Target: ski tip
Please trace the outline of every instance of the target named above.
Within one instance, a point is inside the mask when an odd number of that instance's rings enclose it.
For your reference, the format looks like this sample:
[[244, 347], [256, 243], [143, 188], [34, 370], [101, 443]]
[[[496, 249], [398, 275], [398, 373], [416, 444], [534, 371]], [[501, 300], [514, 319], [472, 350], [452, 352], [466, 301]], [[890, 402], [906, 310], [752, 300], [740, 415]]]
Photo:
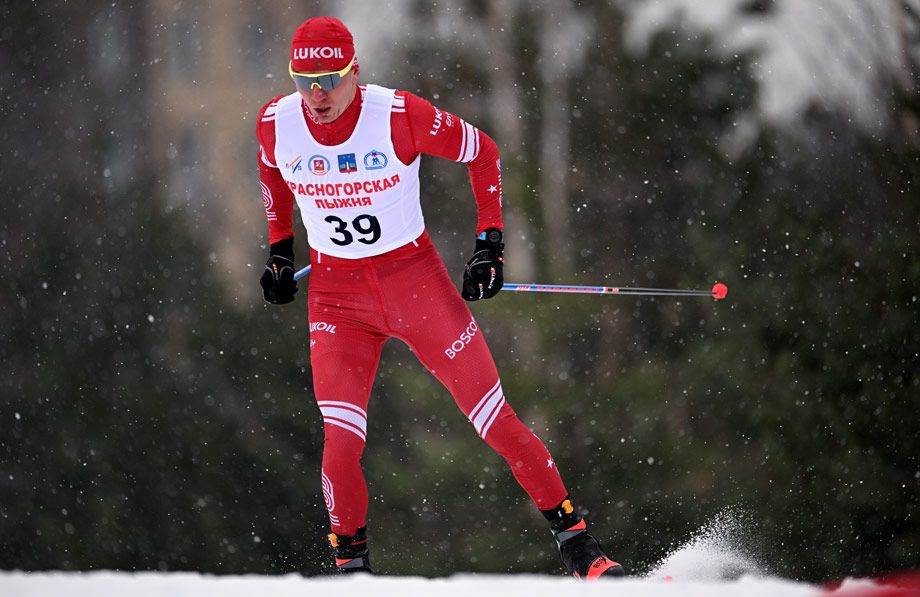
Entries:
[[727, 296], [728, 288], [725, 284], [721, 283], [716, 283], [713, 287], [711, 292], [714, 299], [719, 300], [723, 299]]

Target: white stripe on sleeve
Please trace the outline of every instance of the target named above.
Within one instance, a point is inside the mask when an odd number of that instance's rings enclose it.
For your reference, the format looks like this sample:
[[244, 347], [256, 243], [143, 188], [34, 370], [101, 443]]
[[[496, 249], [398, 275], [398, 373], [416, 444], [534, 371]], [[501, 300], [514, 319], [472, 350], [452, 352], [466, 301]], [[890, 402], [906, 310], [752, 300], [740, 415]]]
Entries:
[[462, 129], [462, 136], [460, 153], [456, 161], [464, 163], [468, 163], [477, 157], [480, 149], [479, 130], [464, 121], [461, 121]]

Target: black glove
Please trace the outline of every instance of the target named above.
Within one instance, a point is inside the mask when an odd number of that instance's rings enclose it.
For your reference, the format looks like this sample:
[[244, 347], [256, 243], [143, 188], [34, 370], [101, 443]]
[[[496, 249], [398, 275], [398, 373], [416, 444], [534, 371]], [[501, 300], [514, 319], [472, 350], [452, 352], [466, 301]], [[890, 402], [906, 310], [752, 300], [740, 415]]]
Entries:
[[473, 301], [490, 298], [496, 295], [503, 286], [503, 232], [495, 228], [489, 228], [477, 237], [474, 254], [467, 264], [464, 273], [461, 296], [468, 301]]
[[285, 304], [293, 301], [298, 288], [294, 277], [294, 268], [293, 237], [270, 244], [270, 256], [266, 263], [265, 270], [260, 279], [265, 301], [274, 304]]

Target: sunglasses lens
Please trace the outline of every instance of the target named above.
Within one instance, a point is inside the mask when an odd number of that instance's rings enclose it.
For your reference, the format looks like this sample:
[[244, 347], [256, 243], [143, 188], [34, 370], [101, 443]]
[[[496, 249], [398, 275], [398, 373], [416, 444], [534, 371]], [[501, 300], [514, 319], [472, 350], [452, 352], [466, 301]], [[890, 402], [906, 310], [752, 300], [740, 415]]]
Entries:
[[305, 91], [310, 91], [313, 87], [317, 85], [323, 90], [327, 92], [331, 91], [337, 87], [342, 81], [342, 76], [336, 73], [315, 77], [311, 77], [299, 75], [293, 77], [297, 87]]

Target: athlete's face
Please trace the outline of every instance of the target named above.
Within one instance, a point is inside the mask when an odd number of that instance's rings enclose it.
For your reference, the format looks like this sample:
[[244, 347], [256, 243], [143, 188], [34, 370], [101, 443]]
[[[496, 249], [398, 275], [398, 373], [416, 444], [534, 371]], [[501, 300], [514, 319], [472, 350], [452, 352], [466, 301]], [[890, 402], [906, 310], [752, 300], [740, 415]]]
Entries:
[[356, 66], [346, 74], [335, 88], [329, 91], [325, 91], [318, 86], [314, 86], [308, 91], [298, 88], [298, 90], [310, 112], [317, 121], [323, 124], [331, 123], [339, 117], [351, 103], [356, 92], [359, 68]]

